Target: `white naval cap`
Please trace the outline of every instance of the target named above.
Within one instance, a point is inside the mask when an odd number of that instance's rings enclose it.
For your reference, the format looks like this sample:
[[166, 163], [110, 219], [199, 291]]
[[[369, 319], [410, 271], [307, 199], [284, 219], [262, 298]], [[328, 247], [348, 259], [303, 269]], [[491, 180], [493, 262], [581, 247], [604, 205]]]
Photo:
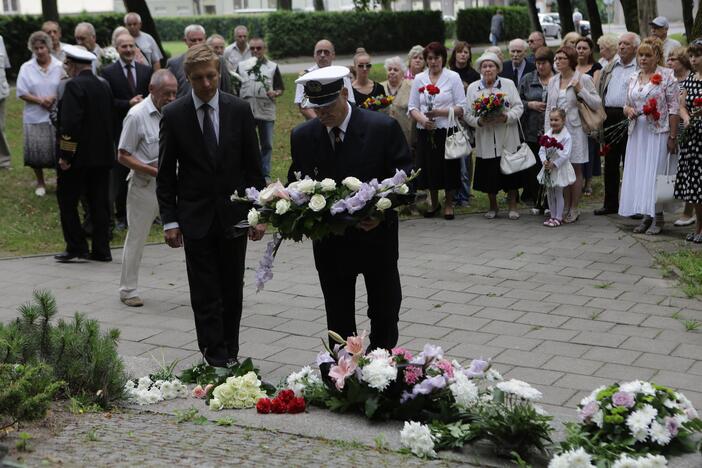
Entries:
[[65, 44], [62, 49], [65, 52], [66, 58], [72, 61], [80, 63], [91, 63], [98, 58], [91, 52], [80, 46]]
[[294, 83], [303, 85], [304, 89], [304, 94], [303, 107], [323, 107], [332, 104], [336, 99], [344, 86], [344, 78], [348, 76], [350, 71], [347, 67], [341, 66], [330, 66], [314, 70], [298, 78]]

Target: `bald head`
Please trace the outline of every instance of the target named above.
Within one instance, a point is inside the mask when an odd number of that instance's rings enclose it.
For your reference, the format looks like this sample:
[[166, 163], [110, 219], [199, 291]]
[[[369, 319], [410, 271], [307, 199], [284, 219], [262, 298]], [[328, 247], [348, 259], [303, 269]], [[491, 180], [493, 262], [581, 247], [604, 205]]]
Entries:
[[173, 73], [166, 69], [160, 69], [152, 74], [149, 86], [149, 93], [151, 96], [156, 109], [161, 110], [163, 106], [175, 100], [177, 89], [177, 80]]
[[317, 42], [315, 46], [314, 53], [314, 59], [316, 63], [319, 68], [323, 68], [331, 65], [335, 57], [335, 52], [333, 44], [328, 40], [324, 39]]

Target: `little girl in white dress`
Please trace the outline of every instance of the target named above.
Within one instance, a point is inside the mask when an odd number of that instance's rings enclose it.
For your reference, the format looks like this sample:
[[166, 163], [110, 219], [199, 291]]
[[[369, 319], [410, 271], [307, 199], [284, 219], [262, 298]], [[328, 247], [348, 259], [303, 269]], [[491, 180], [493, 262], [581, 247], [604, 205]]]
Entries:
[[557, 227], [562, 224], [564, 207], [563, 188], [573, 184], [576, 179], [574, 170], [570, 160], [572, 145], [572, 139], [570, 133], [565, 127], [565, 121], [566, 115], [564, 109], [554, 108], [549, 113], [550, 130], [543, 136], [555, 139], [561, 146], [548, 148], [542, 145], [538, 153], [543, 165], [536, 179], [546, 188], [551, 217], [542, 223], [548, 227]]

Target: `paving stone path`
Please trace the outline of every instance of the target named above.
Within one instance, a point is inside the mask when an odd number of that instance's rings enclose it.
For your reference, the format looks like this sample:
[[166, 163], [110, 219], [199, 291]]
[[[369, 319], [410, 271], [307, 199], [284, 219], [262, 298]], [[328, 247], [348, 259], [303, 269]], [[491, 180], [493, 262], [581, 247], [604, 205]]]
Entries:
[[[650, 239], [629, 234], [631, 222], [585, 214], [577, 225], [551, 229], [543, 228], [536, 217], [525, 215], [518, 221], [503, 219], [489, 221], [478, 215], [461, 216], [454, 221], [416, 219], [400, 222], [400, 267], [404, 297], [401, 314], [400, 343], [416, 352], [428, 341], [441, 345], [449, 356], [464, 362], [476, 357], [490, 358], [505, 376], [526, 380], [544, 391], [544, 405], [553, 412], [570, 414], [581, 397], [595, 387], [618, 380], [648, 379], [683, 390], [697, 407], [702, 407], [702, 332], [686, 331], [681, 319], [702, 320], [702, 301], [687, 298], [672, 279], [666, 279], [653, 263]], [[158, 361], [182, 360], [181, 366], [195, 362], [199, 357], [188, 293], [183, 251], [156, 244], [145, 249], [140, 280], [145, 307], [136, 310], [121, 305], [117, 293], [121, 251], [115, 250], [113, 264], [89, 263], [62, 265], [45, 256], [0, 261], [0, 321], [14, 318], [17, 306], [29, 299], [33, 288], [51, 289], [56, 295], [62, 316], [70, 316], [77, 310], [123, 332], [119, 351], [126, 356], [154, 357]], [[249, 243], [240, 355], [253, 357], [267, 379], [274, 382], [314, 360], [327, 330], [323, 302], [312, 258], [311, 243], [284, 243], [277, 257], [274, 277], [262, 292], [255, 293], [254, 271], [266, 243]], [[358, 280], [358, 330], [366, 329], [364, 281]]]

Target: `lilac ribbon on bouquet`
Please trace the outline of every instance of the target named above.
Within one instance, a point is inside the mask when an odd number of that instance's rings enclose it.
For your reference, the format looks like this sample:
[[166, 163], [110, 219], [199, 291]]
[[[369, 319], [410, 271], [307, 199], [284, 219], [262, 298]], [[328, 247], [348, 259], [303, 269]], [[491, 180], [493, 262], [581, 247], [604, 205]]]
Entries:
[[263, 289], [266, 282], [273, 278], [273, 274], [272, 270], [275, 257], [281, 244], [283, 239], [281, 235], [276, 232], [271, 240], [267, 244], [266, 250], [259, 262], [259, 266], [256, 272], [256, 292], [258, 293]]

